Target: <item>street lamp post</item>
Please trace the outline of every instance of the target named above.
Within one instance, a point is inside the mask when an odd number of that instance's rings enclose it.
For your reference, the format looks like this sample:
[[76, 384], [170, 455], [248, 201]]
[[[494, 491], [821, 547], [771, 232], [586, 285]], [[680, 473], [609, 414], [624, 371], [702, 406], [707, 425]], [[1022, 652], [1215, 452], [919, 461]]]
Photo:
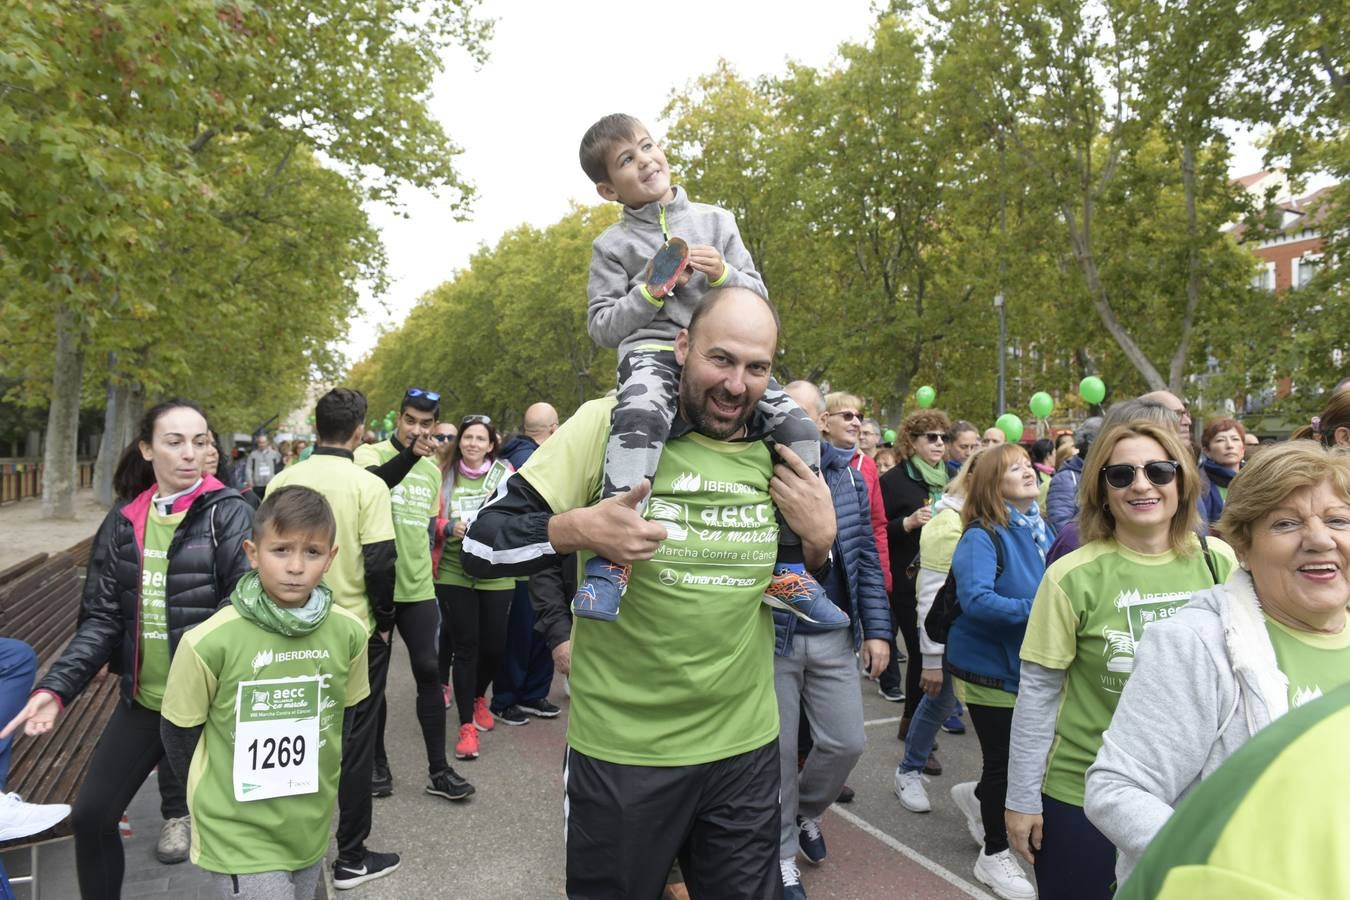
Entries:
[[1004, 294], [1000, 292], [994, 296], [994, 305], [998, 313], [999, 332], [998, 347], [997, 411], [995, 417], [1003, 415], [1006, 409], [1005, 395], [1006, 377], [1006, 347], [1007, 343], [1006, 330], [1006, 311]]

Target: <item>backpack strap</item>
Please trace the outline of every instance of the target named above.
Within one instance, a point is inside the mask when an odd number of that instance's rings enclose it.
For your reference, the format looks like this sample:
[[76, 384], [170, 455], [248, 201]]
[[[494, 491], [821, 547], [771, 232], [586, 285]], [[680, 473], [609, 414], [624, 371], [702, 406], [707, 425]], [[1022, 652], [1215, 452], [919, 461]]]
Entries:
[[1216, 586], [1222, 583], [1218, 575], [1216, 565], [1214, 561], [1212, 553], [1208, 546], [1206, 538], [1202, 533], [1196, 536], [1198, 536], [1206, 565], [1211, 575], [1213, 582]]
[[995, 530], [981, 522], [981, 527], [987, 532], [994, 547], [996, 558], [996, 563], [995, 580], [1001, 575], [1004, 569], [1004, 559], [1001, 539]]

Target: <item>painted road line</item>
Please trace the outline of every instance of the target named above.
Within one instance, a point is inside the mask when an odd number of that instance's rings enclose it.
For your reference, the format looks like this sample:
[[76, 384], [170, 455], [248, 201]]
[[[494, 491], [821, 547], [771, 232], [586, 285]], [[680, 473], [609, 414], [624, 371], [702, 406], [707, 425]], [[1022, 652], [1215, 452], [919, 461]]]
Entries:
[[902, 720], [900, 716], [893, 716], [895, 717], [890, 717], [867, 720], [864, 721], [864, 727], [869, 727], [877, 725], [891, 724], [895, 724]]
[[836, 803], [830, 809], [842, 818], [917, 864], [960, 890], [968, 896], [988, 900], [990, 894], [938, 863], [932, 860], [848, 810]]

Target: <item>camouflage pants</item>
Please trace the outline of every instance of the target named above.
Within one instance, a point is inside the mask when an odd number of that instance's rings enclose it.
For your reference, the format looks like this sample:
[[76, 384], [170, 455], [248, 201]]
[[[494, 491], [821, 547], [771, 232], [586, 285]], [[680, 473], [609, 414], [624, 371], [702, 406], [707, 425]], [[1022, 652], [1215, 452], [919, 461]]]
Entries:
[[[680, 368], [672, 350], [636, 350], [627, 354], [620, 363], [618, 401], [612, 413], [610, 437], [606, 449], [603, 493], [606, 497], [629, 490], [643, 479], [653, 477], [678, 407]], [[775, 380], [771, 379], [749, 422], [749, 433], [769, 436], [771, 442], [784, 444], [798, 454], [814, 471], [818, 471], [820, 460], [820, 432], [816, 423], [786, 394]]]

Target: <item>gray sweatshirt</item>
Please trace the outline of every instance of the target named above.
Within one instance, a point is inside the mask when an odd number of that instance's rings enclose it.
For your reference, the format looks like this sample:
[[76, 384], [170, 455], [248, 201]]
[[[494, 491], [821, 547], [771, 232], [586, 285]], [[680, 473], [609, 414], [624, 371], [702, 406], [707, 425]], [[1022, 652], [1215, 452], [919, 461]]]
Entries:
[[1195, 594], [1190, 603], [1168, 620], [1150, 626], [1139, 643], [1134, 666], [1095, 761], [1086, 776], [1085, 811], [1090, 821], [1120, 850], [1115, 871], [1121, 884], [1181, 799], [1256, 733], [1288, 710], [1288, 679], [1280, 672], [1249, 572], [1234, 568], [1226, 584]]
[[[621, 220], [594, 239], [588, 285], [588, 332], [598, 345], [618, 348], [620, 359], [643, 342], [672, 344], [678, 332], [689, 324], [691, 315], [708, 291], [715, 286], [741, 286], [766, 295], [765, 285], [742, 241], [733, 214], [715, 206], [691, 202], [682, 188], [675, 186], [673, 199], [668, 204], [652, 203], [637, 209], [623, 208]], [[690, 245], [710, 245], [720, 252], [727, 266], [723, 279], [715, 285], [696, 271], [687, 284], [675, 288], [662, 299], [648, 299], [642, 280], [648, 264], [663, 243], [671, 237], [680, 237]]]

